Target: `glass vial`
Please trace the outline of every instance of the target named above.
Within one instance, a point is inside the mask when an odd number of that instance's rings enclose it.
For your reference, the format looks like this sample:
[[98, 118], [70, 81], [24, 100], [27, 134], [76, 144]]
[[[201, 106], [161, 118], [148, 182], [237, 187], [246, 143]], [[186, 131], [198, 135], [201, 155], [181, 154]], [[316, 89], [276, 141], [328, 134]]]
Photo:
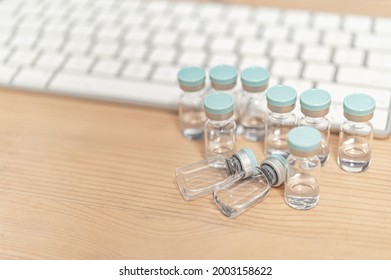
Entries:
[[265, 119], [267, 110], [265, 93], [268, 86], [269, 77], [269, 73], [266, 69], [259, 67], [250, 67], [245, 69], [241, 73], [241, 78], [243, 90], [237, 102], [240, 125], [242, 128], [242, 134], [245, 139], [251, 141], [260, 141], [264, 139], [265, 131]]
[[371, 161], [372, 148], [373, 130], [370, 120], [372, 119], [375, 108], [375, 101], [370, 95], [356, 93], [349, 95], [345, 98], [343, 103], [344, 115], [346, 119], [341, 125], [339, 134], [338, 155], [337, 161], [340, 168], [348, 172], [362, 172], [368, 169]]
[[235, 67], [228, 65], [218, 65], [210, 69], [209, 74], [210, 79], [211, 83], [211, 87], [210, 91], [211, 93], [216, 92], [223, 92], [228, 94], [233, 97], [234, 103], [234, 119], [237, 120], [236, 97], [237, 99], [236, 89], [235, 89], [237, 81], [237, 71]]
[[184, 67], [178, 73], [178, 79], [179, 85], [183, 92], [182, 93], [179, 100], [178, 110], [179, 114], [179, 124], [182, 135], [186, 138], [191, 140], [196, 139], [202, 139], [206, 117], [203, 106], [204, 91], [205, 83], [205, 74], [203, 69], [199, 67]]
[[279, 155], [272, 155], [263, 161], [258, 169], [256, 174], [251, 177], [237, 181], [231, 187], [223, 189], [216, 189], [214, 192], [214, 200], [217, 206], [222, 213], [230, 218], [234, 218], [247, 210], [267, 197], [270, 191], [272, 186], [279, 186], [285, 181], [285, 172], [284, 167], [286, 159]]
[[213, 192], [215, 189], [228, 187], [240, 179], [249, 177], [256, 173], [258, 163], [254, 154], [251, 149], [245, 148], [237, 152], [231, 158], [226, 158], [219, 156], [215, 156], [178, 169], [176, 171], [176, 181], [181, 194], [185, 200], [192, 200]]
[[317, 153], [319, 149], [321, 138], [320, 132], [314, 128], [305, 126], [301, 126], [291, 130], [288, 135], [288, 144], [291, 153], [286, 161], [285, 172], [286, 175], [284, 197], [287, 204], [291, 207], [298, 210], [304, 210], [313, 208], [319, 202], [319, 173], [321, 165]]
[[217, 93], [208, 94], [204, 99], [204, 106], [206, 115], [208, 119], [205, 124], [205, 156], [206, 158], [217, 155], [225, 157], [229, 157], [236, 151], [236, 136], [235, 132], [236, 128], [236, 121], [232, 118], [233, 114], [234, 102], [232, 97], [228, 93], [215, 92]]
[[319, 150], [317, 154], [322, 166], [328, 161], [329, 155], [329, 147], [330, 125], [330, 121], [325, 117], [329, 112], [331, 101], [331, 95], [327, 91], [319, 89], [310, 89], [305, 91], [301, 94], [300, 98], [301, 112], [305, 115], [299, 121], [299, 126], [308, 126], [312, 127], [316, 129], [320, 132], [321, 136], [321, 142]]
[[297, 96], [296, 92], [292, 87], [283, 85], [278, 85], [269, 88], [266, 93], [267, 105], [269, 111], [266, 116], [265, 130], [264, 151], [266, 158], [272, 154], [279, 154], [286, 158], [288, 157], [289, 153], [287, 137], [289, 131], [296, 126], [296, 117], [292, 110], [294, 110]]

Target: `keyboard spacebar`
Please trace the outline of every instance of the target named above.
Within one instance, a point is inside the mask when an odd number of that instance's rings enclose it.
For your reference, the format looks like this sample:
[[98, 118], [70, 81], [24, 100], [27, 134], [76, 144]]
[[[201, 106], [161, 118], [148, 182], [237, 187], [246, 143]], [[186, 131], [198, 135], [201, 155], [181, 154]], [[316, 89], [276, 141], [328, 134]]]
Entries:
[[89, 76], [85, 76], [78, 74], [64, 72], [60, 72], [53, 78], [48, 87], [50, 91], [81, 97], [100, 99], [104, 100], [124, 102], [150, 106], [160, 107], [174, 109], [176, 108], [180, 93], [180, 90], [174, 85], [155, 84], [150, 82], [140, 82], [128, 80], [121, 80], [114, 78], [112, 79], [104, 77]]

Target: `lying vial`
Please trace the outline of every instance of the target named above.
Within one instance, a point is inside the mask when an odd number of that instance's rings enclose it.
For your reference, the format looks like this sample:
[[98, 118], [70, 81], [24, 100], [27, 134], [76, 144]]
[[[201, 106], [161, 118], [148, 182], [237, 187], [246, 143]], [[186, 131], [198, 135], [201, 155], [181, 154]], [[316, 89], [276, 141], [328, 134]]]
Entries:
[[234, 100], [228, 93], [215, 92], [217, 93], [208, 94], [204, 99], [204, 107], [207, 118], [208, 118], [205, 124], [205, 158], [217, 155], [225, 157], [230, 157], [236, 150], [236, 123], [233, 117]]
[[266, 93], [267, 105], [270, 111], [266, 117], [264, 148], [264, 151], [266, 158], [272, 154], [279, 154], [286, 158], [288, 157], [289, 153], [287, 138], [288, 133], [292, 128], [296, 126], [296, 117], [292, 110], [294, 110], [297, 96], [296, 92], [292, 87], [281, 85], [269, 87]]
[[179, 85], [183, 92], [180, 97], [178, 106], [180, 130], [181, 130], [183, 136], [191, 140], [198, 139], [202, 139], [206, 117], [203, 106], [204, 91], [205, 83], [205, 74], [203, 69], [199, 67], [183, 67], [178, 73], [178, 79]]
[[265, 129], [265, 119], [267, 110], [265, 93], [268, 86], [269, 77], [269, 73], [266, 69], [259, 67], [248, 67], [241, 72], [241, 78], [243, 90], [237, 99], [238, 113], [244, 139], [251, 141], [260, 141], [264, 139]]
[[235, 153], [232, 157], [226, 158], [219, 156], [212, 157], [178, 169], [176, 171], [176, 181], [181, 194], [185, 200], [192, 200], [211, 193], [216, 189], [229, 187], [237, 181], [241, 179], [249, 177], [257, 173], [257, 167], [258, 163], [254, 154], [251, 149], [245, 148]]
[[304, 210], [313, 208], [319, 202], [319, 173], [321, 165], [320, 161], [317, 155], [321, 140], [320, 132], [314, 128], [305, 126], [301, 126], [291, 130], [288, 135], [288, 143], [291, 154], [287, 159], [285, 167], [285, 176], [286, 174], [284, 197], [287, 204], [291, 207], [298, 210]]
[[304, 117], [299, 120], [299, 126], [308, 126], [312, 127], [316, 129], [320, 132], [321, 136], [321, 142], [319, 150], [317, 154], [320, 160], [322, 166], [328, 161], [329, 155], [329, 147], [330, 125], [330, 121], [325, 117], [329, 112], [331, 101], [331, 95], [326, 91], [319, 89], [310, 89], [303, 92], [300, 97], [301, 112], [304, 114]]
[[344, 114], [346, 120], [341, 124], [339, 136], [338, 153], [337, 161], [340, 168], [348, 172], [362, 172], [368, 169], [371, 161], [373, 132], [373, 128], [370, 120], [372, 119], [375, 108], [375, 101], [371, 96], [364, 94], [351, 94], [346, 97], [343, 102]]
[[285, 158], [279, 155], [272, 155], [261, 163], [261, 165], [256, 174], [250, 177], [238, 181], [228, 188], [220, 189], [216, 189], [214, 193], [214, 200], [217, 206], [223, 214], [233, 219], [267, 197], [270, 191], [272, 186], [279, 186], [285, 181], [285, 172], [284, 168], [285, 162]]

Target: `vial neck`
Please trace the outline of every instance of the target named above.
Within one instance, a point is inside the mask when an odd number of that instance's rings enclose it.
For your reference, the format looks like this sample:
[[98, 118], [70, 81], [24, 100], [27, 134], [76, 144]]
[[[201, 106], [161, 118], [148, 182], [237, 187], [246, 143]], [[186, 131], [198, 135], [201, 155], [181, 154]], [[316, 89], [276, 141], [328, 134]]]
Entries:
[[272, 186], [276, 184], [278, 180], [277, 174], [276, 173], [274, 169], [270, 166], [266, 164], [263, 164], [260, 168], [260, 175], [263, 175], [266, 179], [269, 185]]
[[227, 119], [217, 120], [209, 119], [209, 121], [212, 125], [221, 127], [226, 125], [230, 123], [232, 120], [232, 118], [230, 117]]
[[271, 111], [271, 115], [273, 118], [280, 119], [286, 119], [290, 117], [292, 113], [290, 112], [283, 113], [275, 112]]
[[[234, 176], [234, 175], [238, 174], [244, 170], [239, 159], [235, 156], [235, 155], [230, 158], [229, 157], [226, 161], [228, 168], [229, 174], [230, 176]], [[243, 176], [244, 176], [244, 172], [243, 172]]]
[[371, 126], [369, 122], [357, 122], [349, 120], [347, 120], [348, 125], [351, 127], [359, 129], [364, 128], [366, 127]]
[[323, 117], [315, 117], [305, 116], [304, 118], [306, 122], [313, 124], [318, 124], [324, 122], [325, 118]]

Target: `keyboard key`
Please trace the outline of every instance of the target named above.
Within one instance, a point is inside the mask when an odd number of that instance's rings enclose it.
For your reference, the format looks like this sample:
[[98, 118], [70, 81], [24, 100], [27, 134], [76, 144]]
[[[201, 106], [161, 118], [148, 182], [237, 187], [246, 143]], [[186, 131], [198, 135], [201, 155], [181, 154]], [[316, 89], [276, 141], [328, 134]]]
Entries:
[[329, 46], [350, 46], [352, 42], [352, 33], [347, 32], [333, 31], [326, 31], [324, 35], [323, 41], [324, 43], [325, 44]]
[[238, 5], [232, 4], [231, 6], [230, 4], [228, 11], [226, 9], [224, 16], [225, 17], [229, 20], [234, 21], [241, 21], [246, 20], [250, 16], [252, 9], [251, 7], [243, 5]]
[[12, 78], [16, 72], [18, 68], [19, 67], [7, 65], [0, 65], [0, 82], [9, 84]]
[[95, 26], [87, 22], [83, 22], [77, 22], [71, 30], [70, 29], [69, 35], [72, 37], [76, 37], [83, 38], [88, 37], [93, 35], [95, 31]]
[[296, 29], [294, 32], [293, 37], [293, 41], [297, 43], [306, 43], [304, 44], [311, 43], [316, 43], [319, 41], [320, 33], [319, 31], [311, 29]]
[[321, 82], [317, 86], [320, 88], [327, 90], [331, 94], [333, 103], [338, 103], [342, 104], [345, 97], [352, 93], [365, 93], [371, 95], [375, 100], [376, 104], [376, 108], [381, 108], [388, 109], [391, 101], [391, 93], [390, 89], [383, 88], [376, 88], [368, 87], [353, 85], [347, 85], [331, 83]]
[[199, 8], [201, 9], [197, 9], [198, 11], [198, 16], [204, 19], [211, 19], [218, 18], [222, 12], [223, 8], [223, 5], [215, 3], [206, 3]]
[[112, 60], [110, 59], [100, 59], [95, 65], [93, 68], [92, 72], [95, 74], [102, 74], [106, 75], [115, 76], [117, 75], [121, 67], [122, 63], [121, 61]]
[[304, 68], [303, 77], [310, 80], [319, 81], [329, 81], [333, 80], [335, 73], [335, 66], [333, 65], [328, 64], [324, 64], [308, 63]]
[[273, 58], [285, 58], [283, 59], [289, 58], [291, 59], [296, 58], [298, 53], [299, 49], [298, 45], [292, 44], [288, 44], [279, 42], [272, 45], [272, 47], [270, 53]]
[[252, 23], [239, 23], [233, 27], [233, 29], [232, 33], [235, 38], [255, 38], [259, 30], [259, 26]]
[[271, 24], [275, 24], [279, 21], [281, 14], [281, 10], [274, 8], [260, 7], [262, 8], [254, 8], [255, 11], [254, 16], [254, 21], [260, 23]]
[[64, 66], [65, 71], [66, 70], [75, 71], [87, 72], [90, 68], [94, 60], [92, 57], [86, 56], [72, 56], [66, 63]]
[[184, 66], [188, 66], [195, 65], [202, 66], [206, 58], [206, 56], [205, 52], [199, 51], [186, 51], [182, 53], [181, 53], [178, 59], [178, 64]]
[[36, 49], [37, 48], [41, 50], [47, 50], [52, 51], [60, 49], [64, 42], [64, 39], [61, 35], [57, 37], [54, 36], [50, 37], [46, 37], [39, 39], [39, 40], [36, 45]]
[[313, 25], [316, 29], [329, 30], [336, 30], [340, 28], [341, 22], [341, 16], [337, 14], [329, 13], [315, 13], [314, 16], [313, 21]]
[[14, 85], [30, 87], [35, 88], [41, 88], [39, 89], [45, 88], [46, 85], [49, 81], [53, 74], [53, 72], [35, 68], [24, 68], [19, 71], [13, 80]]
[[118, 44], [112, 43], [107, 43], [101, 42], [97, 44], [96, 43], [91, 52], [94, 55], [99, 56], [110, 57], [115, 55], [118, 50]]
[[367, 32], [371, 30], [372, 24], [372, 20], [369, 16], [365, 16], [348, 15], [344, 17], [343, 25], [343, 29], [349, 31]]
[[354, 45], [360, 48], [371, 50], [378, 50], [391, 51], [391, 37], [389, 36], [384, 36], [369, 34], [357, 34], [356, 37], [356, 41], [355, 39]]
[[9, 48], [1, 48], [0, 46], [0, 62], [6, 60], [9, 55], [10, 55], [11, 51]]
[[63, 50], [65, 53], [78, 54], [85, 53], [90, 49], [91, 45], [92, 44], [88, 41], [79, 40], [75, 38], [72, 38], [71, 40], [66, 43]]
[[177, 77], [178, 69], [177, 67], [167, 66], [161, 66], [156, 69], [155, 70], [152, 76], [152, 80], [160, 82], [163, 82], [175, 84], [177, 81]]
[[207, 23], [207, 24], [204, 31], [207, 34], [211, 35], [220, 34], [218, 35], [226, 33], [228, 27], [228, 23], [226, 20], [225, 22], [214, 20]]
[[311, 14], [307, 12], [303, 11], [295, 10], [286, 10], [283, 17], [283, 23], [287, 26], [305, 26], [309, 24], [311, 18]]
[[288, 35], [289, 31], [288, 28], [280, 26], [267, 26], [264, 31], [263, 34], [263, 39], [271, 41], [281, 41], [286, 39]]
[[357, 84], [357, 85], [379, 87], [391, 88], [391, 71], [374, 70], [370, 70], [366, 68], [344, 66], [339, 68], [337, 75], [337, 81], [342, 83]]
[[383, 34], [391, 34], [391, 20], [390, 18], [386, 18], [380, 17], [379, 18], [375, 18], [374, 30], [376, 33]]
[[306, 62], [326, 62], [330, 61], [331, 53], [331, 49], [327, 47], [319, 46], [305, 46], [303, 51], [301, 55], [302, 60]]
[[299, 77], [299, 76], [301, 72], [302, 66], [301, 62], [297, 61], [279, 60], [277, 60], [273, 63], [271, 71], [272, 75], [275, 75], [279, 77]]
[[197, 32], [197, 31], [200, 27], [200, 22], [198, 18], [183, 18], [180, 20], [175, 22], [174, 27], [176, 30], [176, 32], [186, 33], [191, 32]]
[[134, 60], [139, 60], [143, 59], [147, 52], [147, 47], [143, 44], [134, 44], [130, 45], [127, 45], [122, 49], [120, 53], [120, 57], [127, 59]]
[[221, 64], [236, 65], [237, 63], [237, 55], [234, 54], [236, 53], [218, 53], [210, 56], [207, 60], [207, 62], [206, 62], [208, 67], [211, 68], [217, 65]]
[[19, 66], [22, 65], [29, 65], [33, 63], [37, 57], [37, 52], [26, 49], [17, 49], [19, 50], [15, 50], [10, 56], [8, 60], [8, 64]]
[[115, 25], [107, 25], [98, 31], [98, 32], [96, 36], [98, 40], [103, 41], [110, 42], [115, 41], [120, 39], [123, 31], [122, 29]]
[[[101, 77], [87, 76], [69, 73], [61, 72], [54, 77], [49, 86], [49, 90], [65, 92], [74, 95], [79, 95], [78, 92], [83, 92], [84, 97], [96, 98], [113, 101], [131, 102], [144, 105], [164, 107], [174, 109], [178, 100], [180, 93], [177, 89], [177, 85], [168, 86], [161, 84], [156, 84], [126, 80], [110, 79]], [[149, 93], [140, 95], [140, 92]], [[110, 95], [106, 94], [110, 91]]]
[[29, 34], [21, 33], [17, 33], [11, 38], [10, 45], [14, 47], [22, 47], [27, 48], [32, 47], [37, 40], [38, 34]]
[[40, 56], [35, 64], [37, 67], [42, 68], [49, 70], [55, 71], [56, 70], [61, 66], [65, 59], [65, 55], [64, 54], [56, 53], [45, 53]]
[[314, 87], [314, 83], [310, 81], [301, 79], [288, 78], [284, 78], [282, 82], [282, 84], [287, 85], [293, 87], [297, 92], [298, 97], [302, 92], [308, 89], [310, 89]]
[[151, 70], [151, 66], [147, 64], [141, 63], [129, 63], [124, 70], [122, 74], [123, 77], [130, 78], [143, 79], [147, 79], [148, 76]]
[[206, 42], [206, 37], [198, 36], [200, 35], [195, 33], [193, 34], [188, 34], [184, 36], [180, 43], [181, 43], [182, 48], [186, 50], [191, 49], [201, 49], [205, 46]]
[[157, 46], [165, 45], [168, 46], [172, 46], [175, 44], [178, 37], [176, 33], [171, 32], [167, 31], [163, 31], [158, 33], [157, 33], [153, 39], [152, 40], [153, 44], [154, 44]]
[[144, 43], [146, 42], [149, 37], [149, 33], [144, 30], [136, 28], [137, 29], [131, 29], [126, 35], [125, 40], [129, 42]]
[[265, 51], [267, 47], [267, 45], [264, 41], [260, 40], [245, 40], [241, 45], [239, 48], [242, 55], [242, 56], [253, 55], [251, 56], [261, 55], [265, 54]]
[[374, 68], [385, 69], [389, 71], [391, 70], [391, 53], [373, 52], [372, 52], [368, 54], [367, 63], [367, 64], [370, 68]]
[[343, 65], [362, 65], [364, 60], [364, 53], [362, 50], [354, 49], [337, 49], [335, 52], [333, 60], [335, 63]]
[[150, 54], [148, 58], [149, 61], [153, 63], [155, 62], [160, 63], [172, 63], [176, 55], [176, 50], [172, 48], [157, 48], [159, 49], [154, 49]]
[[270, 60], [266, 57], [262, 56], [255, 56], [253, 57], [249, 56], [245, 56], [241, 61], [240, 65], [240, 69], [242, 70], [248, 67], [255, 66], [263, 67], [267, 69], [268, 69], [270, 64]]
[[209, 47], [212, 52], [233, 52], [235, 49], [237, 42], [234, 38], [214, 38], [210, 43]]

